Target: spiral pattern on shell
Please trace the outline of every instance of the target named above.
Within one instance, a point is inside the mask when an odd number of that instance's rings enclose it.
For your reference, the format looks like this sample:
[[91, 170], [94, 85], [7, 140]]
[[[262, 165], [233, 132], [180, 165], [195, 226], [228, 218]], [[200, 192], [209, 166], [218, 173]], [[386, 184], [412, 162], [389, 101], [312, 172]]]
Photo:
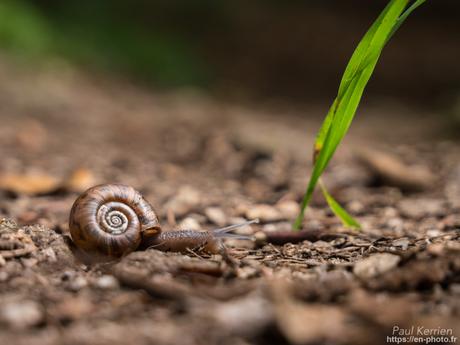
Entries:
[[157, 217], [151, 205], [144, 199], [140, 193], [131, 187], [117, 184], [106, 184], [93, 187], [81, 195], [74, 203], [70, 215], [69, 226], [72, 239], [77, 246], [86, 251], [103, 253], [110, 256], [122, 256], [136, 249], [141, 241], [143, 235], [157, 233], [161, 231]]

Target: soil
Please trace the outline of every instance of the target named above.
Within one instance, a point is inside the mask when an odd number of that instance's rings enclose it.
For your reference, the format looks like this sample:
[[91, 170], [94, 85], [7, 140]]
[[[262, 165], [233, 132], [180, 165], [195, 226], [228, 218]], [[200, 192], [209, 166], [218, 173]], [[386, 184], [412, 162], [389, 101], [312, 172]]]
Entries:
[[[298, 108], [280, 103], [252, 105], [213, 100], [197, 92], [153, 93], [127, 83], [85, 75], [62, 65], [58, 70], [29, 71], [0, 63], [0, 190], [0, 344], [19, 344], [383, 344], [398, 329], [445, 329], [458, 338], [460, 331], [460, 144], [443, 136], [444, 124], [426, 110], [412, 109], [383, 99], [363, 106], [352, 129], [323, 178], [331, 193], [362, 223], [362, 231], [345, 229], [317, 193], [306, 215], [301, 235], [289, 233], [311, 171], [311, 146], [327, 104]], [[240, 228], [238, 234], [255, 237], [251, 240], [226, 240], [226, 245], [237, 265], [229, 265], [222, 257], [193, 250], [183, 254], [147, 250], [136, 251], [119, 260], [100, 262], [75, 256], [67, 225], [69, 210], [77, 195], [93, 184], [112, 182], [133, 185], [154, 205], [165, 231], [178, 228], [211, 229], [258, 217], [262, 223]]]

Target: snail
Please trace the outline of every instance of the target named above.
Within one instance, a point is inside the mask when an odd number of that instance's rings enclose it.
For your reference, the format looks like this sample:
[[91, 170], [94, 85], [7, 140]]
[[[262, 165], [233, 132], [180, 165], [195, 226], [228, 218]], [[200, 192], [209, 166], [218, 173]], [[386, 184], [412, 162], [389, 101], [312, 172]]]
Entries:
[[129, 186], [118, 184], [105, 184], [92, 187], [78, 197], [74, 203], [70, 212], [69, 227], [72, 239], [76, 246], [86, 252], [100, 253], [112, 257], [121, 257], [139, 248], [146, 248], [153, 247], [159, 250], [179, 252], [200, 247], [212, 254], [220, 253], [227, 257], [225, 247], [222, 242], [222, 237], [247, 238], [247, 237], [229, 233], [229, 231], [241, 226], [259, 222], [255, 220], [208, 231], [185, 230], [163, 231], [153, 208], [138, 191]]

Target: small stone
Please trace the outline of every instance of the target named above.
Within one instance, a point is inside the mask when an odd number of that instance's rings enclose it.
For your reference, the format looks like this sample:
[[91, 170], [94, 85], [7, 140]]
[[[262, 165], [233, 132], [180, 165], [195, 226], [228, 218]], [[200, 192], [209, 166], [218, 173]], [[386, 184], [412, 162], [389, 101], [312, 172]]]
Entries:
[[262, 246], [266, 244], [267, 244], [267, 236], [263, 231], [259, 231], [255, 233], [254, 236], [256, 246]]
[[213, 223], [219, 226], [224, 226], [227, 222], [227, 218], [225, 214], [221, 208], [217, 207], [209, 207], [204, 210], [205, 216]]
[[201, 201], [201, 196], [200, 192], [193, 188], [189, 186], [184, 186], [179, 189], [177, 194], [165, 204], [165, 209], [171, 209], [176, 216], [182, 216], [188, 213], [196, 208], [200, 205]]
[[358, 278], [365, 280], [370, 279], [389, 271], [396, 267], [400, 260], [399, 256], [387, 253], [378, 253], [380, 254], [375, 254], [363, 260], [357, 262], [354, 267], [353, 272]]
[[276, 206], [279, 211], [284, 219], [295, 219], [299, 213], [300, 212], [300, 208], [299, 204], [295, 201], [291, 200], [285, 200], [276, 204]]
[[184, 219], [178, 224], [179, 229], [188, 230], [201, 230], [202, 228], [202, 227], [198, 221], [194, 218], [190, 217], [188, 217]]
[[391, 218], [386, 221], [388, 227], [396, 231], [400, 231], [404, 229], [404, 223], [402, 219], [400, 218]]
[[78, 291], [87, 286], [88, 284], [87, 280], [83, 277], [82, 276], [78, 276], [74, 278], [76, 279], [71, 280], [67, 286], [69, 289], [69, 290], [77, 292]]
[[444, 215], [446, 210], [444, 201], [440, 199], [406, 199], [399, 202], [398, 207], [400, 210], [402, 215], [411, 218], [420, 219], [424, 217], [431, 216], [440, 216]]
[[232, 247], [240, 249], [254, 249], [254, 243], [251, 238], [245, 239], [238, 239], [228, 238], [230, 239], [225, 239], [225, 245], [228, 247]]
[[76, 272], [75, 271], [71, 271], [67, 270], [68, 271], [64, 271], [61, 275], [61, 280], [64, 281], [68, 281], [72, 279], [76, 276]]
[[52, 263], [57, 262], [56, 254], [53, 248], [49, 247], [47, 248], [45, 248], [42, 252], [47, 261], [52, 262]]
[[15, 329], [24, 329], [30, 327], [35, 326], [39, 324], [43, 321], [43, 313], [41, 308], [39, 304], [33, 301], [21, 301], [19, 302], [6, 302], [2, 307], [0, 313], [0, 320], [6, 323], [11, 327]]
[[101, 289], [108, 290], [115, 289], [119, 287], [119, 283], [117, 279], [114, 276], [110, 275], [103, 275], [96, 280], [95, 285], [97, 287]]
[[365, 207], [363, 203], [357, 200], [353, 200], [347, 204], [347, 210], [353, 214], [361, 214], [364, 212], [365, 208]]
[[408, 239], [406, 238], [399, 238], [401, 239], [394, 240], [392, 243], [392, 245], [396, 247], [400, 247], [403, 250], [407, 250], [408, 247], [410, 243]]
[[265, 204], [254, 205], [253, 207], [248, 209], [246, 213], [246, 217], [249, 219], [258, 219], [263, 222], [271, 222], [280, 220], [284, 219], [280, 211], [276, 208], [272, 206]]
[[440, 236], [443, 234], [440, 230], [436, 229], [429, 229], [431, 230], [427, 230], [426, 233], [427, 237], [432, 238]]
[[392, 207], [386, 207], [383, 209], [382, 216], [382, 217], [387, 218], [394, 218], [398, 216], [398, 212], [396, 208]]
[[279, 223], [266, 224], [262, 226], [263, 231], [268, 233], [272, 232], [283, 231], [288, 231], [288, 232], [292, 231], [292, 224], [288, 222], [277, 222]]

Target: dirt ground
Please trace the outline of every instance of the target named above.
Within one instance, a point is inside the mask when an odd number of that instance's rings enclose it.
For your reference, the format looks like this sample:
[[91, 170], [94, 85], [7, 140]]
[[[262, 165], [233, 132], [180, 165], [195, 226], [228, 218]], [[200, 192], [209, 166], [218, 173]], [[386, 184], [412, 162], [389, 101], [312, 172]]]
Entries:
[[[432, 335], [460, 336], [460, 144], [446, 135], [444, 124], [427, 111], [385, 100], [365, 104], [345, 141], [324, 177], [332, 192], [363, 225], [362, 231], [345, 230], [328, 209], [319, 193], [306, 215], [301, 236], [288, 233], [311, 172], [310, 147], [328, 105], [294, 106], [277, 102], [254, 105], [237, 105], [210, 99], [196, 92], [154, 93], [125, 83], [77, 73], [64, 65], [55, 71], [30, 71], [0, 62], [0, 218], [0, 298], [0, 344], [338, 344], [385, 344], [396, 330], [416, 328], [410, 334], [427, 340]], [[185, 255], [151, 250], [133, 252], [120, 260], [106, 263], [81, 261], [73, 255], [67, 222], [70, 208], [77, 195], [93, 184], [109, 182], [128, 183], [143, 193], [157, 211], [164, 229], [211, 229], [258, 217], [262, 223], [238, 229], [238, 234], [255, 236], [253, 240], [228, 240], [226, 244], [237, 265], [231, 268], [221, 257], [191, 250]], [[422, 332], [443, 329], [448, 333]], [[450, 338], [438, 342], [453, 344]]]

